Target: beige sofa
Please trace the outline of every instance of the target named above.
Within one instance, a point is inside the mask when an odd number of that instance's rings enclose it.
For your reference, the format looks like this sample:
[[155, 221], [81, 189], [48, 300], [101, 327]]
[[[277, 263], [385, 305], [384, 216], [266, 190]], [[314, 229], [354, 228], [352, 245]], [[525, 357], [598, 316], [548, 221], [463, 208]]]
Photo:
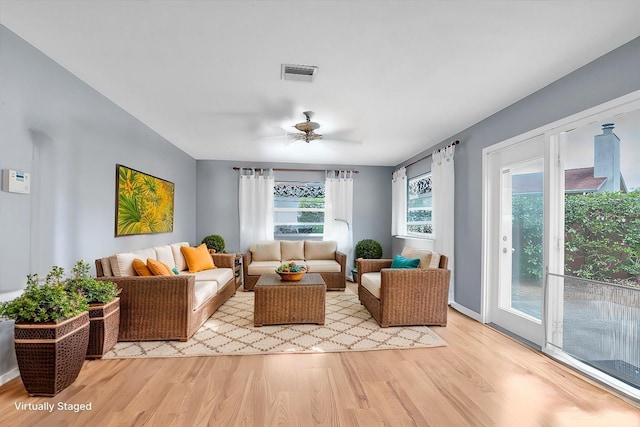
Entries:
[[320, 273], [325, 282], [328, 290], [344, 290], [346, 286], [345, 272], [346, 268], [346, 255], [337, 250], [337, 241], [316, 241], [302, 240], [298, 241], [280, 240], [273, 240], [254, 243], [250, 246], [250, 250], [243, 254], [244, 290], [253, 290], [260, 276], [264, 274], [274, 274], [277, 267], [283, 263], [293, 261], [297, 264], [305, 267], [308, 273]]
[[[212, 254], [213, 260], [216, 268], [201, 271], [191, 274], [180, 247], [189, 245], [187, 241], [135, 251], [117, 254], [99, 259], [95, 261], [97, 275], [99, 280], [108, 280], [116, 283], [121, 290], [120, 299], [120, 318], [119, 341], [158, 340], [188, 340], [199, 327], [228, 299], [236, 292], [236, 283], [234, 272], [235, 254]], [[145, 262], [149, 259], [157, 260], [178, 271], [179, 275], [165, 276], [138, 276], [133, 266], [133, 262], [136, 258]]]

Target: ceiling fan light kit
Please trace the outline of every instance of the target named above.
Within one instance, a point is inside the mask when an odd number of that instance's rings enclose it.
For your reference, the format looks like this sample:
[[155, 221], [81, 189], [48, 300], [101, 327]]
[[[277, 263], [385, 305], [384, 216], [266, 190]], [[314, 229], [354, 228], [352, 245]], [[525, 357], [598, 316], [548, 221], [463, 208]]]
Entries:
[[314, 132], [314, 130], [319, 129], [320, 125], [318, 123], [310, 121], [313, 115], [313, 111], [304, 111], [303, 114], [307, 120], [303, 122], [297, 123], [293, 127], [304, 133], [297, 134], [293, 134], [293, 137], [297, 140], [303, 140], [308, 143], [311, 141], [318, 139], [322, 139], [322, 135]]

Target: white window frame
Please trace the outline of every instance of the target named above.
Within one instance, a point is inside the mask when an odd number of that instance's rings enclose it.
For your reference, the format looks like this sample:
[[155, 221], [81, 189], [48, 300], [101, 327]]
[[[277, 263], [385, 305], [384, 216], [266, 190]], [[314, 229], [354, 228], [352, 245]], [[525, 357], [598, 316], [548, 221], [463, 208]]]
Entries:
[[[407, 194], [407, 212], [406, 235], [410, 237], [423, 238], [433, 238], [435, 233], [433, 219], [433, 206], [432, 195], [431, 198], [431, 206], [419, 208], [409, 206], [411, 202], [410, 190], [412, 182], [419, 181], [423, 179], [427, 179], [431, 182], [432, 172], [427, 172], [407, 179], [407, 186], [406, 190]], [[411, 221], [410, 216], [411, 212], [419, 211], [420, 210], [429, 211], [431, 214], [431, 219], [427, 221]], [[431, 232], [410, 231], [411, 225], [429, 225], [431, 228]], [[431, 189], [428, 193], [432, 193]]]
[[[277, 219], [278, 213], [289, 213], [310, 212], [325, 212], [325, 208], [305, 208], [293, 207], [285, 208], [276, 206], [277, 191], [274, 191], [274, 238], [299, 239], [314, 239], [322, 240], [323, 236], [323, 233], [279, 233], [275, 230], [280, 226], [324, 226], [324, 222], [315, 223], [297, 222], [278, 222]], [[324, 190], [325, 182], [295, 181], [275, 181], [275, 187], [284, 184], [295, 186], [299, 185], [301, 186], [311, 184], [322, 187]]]

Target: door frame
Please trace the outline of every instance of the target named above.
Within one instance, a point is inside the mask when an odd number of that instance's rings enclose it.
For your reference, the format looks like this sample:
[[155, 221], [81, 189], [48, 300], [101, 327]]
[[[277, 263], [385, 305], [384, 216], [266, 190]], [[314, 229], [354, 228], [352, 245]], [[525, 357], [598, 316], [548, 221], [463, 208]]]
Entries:
[[[545, 182], [545, 190], [549, 189], [549, 181], [554, 176], [558, 179], [557, 175], [562, 167], [557, 160], [559, 156], [557, 142], [551, 137], [557, 134], [585, 124], [636, 109], [640, 108], [640, 89], [621, 97], [614, 99], [515, 136], [482, 149], [482, 243], [481, 264], [482, 268], [481, 281], [481, 310], [479, 319], [483, 324], [488, 322], [489, 299], [489, 255], [490, 247], [489, 236], [491, 232], [488, 213], [489, 209], [488, 195], [489, 187], [489, 173], [488, 154], [542, 134], [545, 138]], [[545, 226], [543, 272], [549, 268], [556, 269], [557, 265], [553, 262], [549, 265], [549, 254], [556, 252], [558, 235], [559, 231], [550, 226]], [[546, 191], [544, 201], [546, 207], [544, 216], [545, 224], [549, 220], [557, 204], [558, 192], [553, 190]], [[550, 326], [546, 324], [546, 307], [543, 306], [542, 322], [546, 335], [551, 332]], [[555, 198], [554, 203], [550, 204], [551, 198]], [[543, 352], [546, 346], [543, 342]]]

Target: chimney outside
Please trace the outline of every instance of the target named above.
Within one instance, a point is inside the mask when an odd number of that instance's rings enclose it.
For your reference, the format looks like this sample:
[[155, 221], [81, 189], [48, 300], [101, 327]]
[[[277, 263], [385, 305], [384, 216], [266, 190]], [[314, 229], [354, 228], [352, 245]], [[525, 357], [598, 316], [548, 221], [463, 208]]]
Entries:
[[620, 191], [620, 139], [613, 133], [614, 123], [606, 123], [602, 125], [602, 134], [594, 136], [594, 177], [604, 177], [606, 180], [601, 188], [602, 191]]

